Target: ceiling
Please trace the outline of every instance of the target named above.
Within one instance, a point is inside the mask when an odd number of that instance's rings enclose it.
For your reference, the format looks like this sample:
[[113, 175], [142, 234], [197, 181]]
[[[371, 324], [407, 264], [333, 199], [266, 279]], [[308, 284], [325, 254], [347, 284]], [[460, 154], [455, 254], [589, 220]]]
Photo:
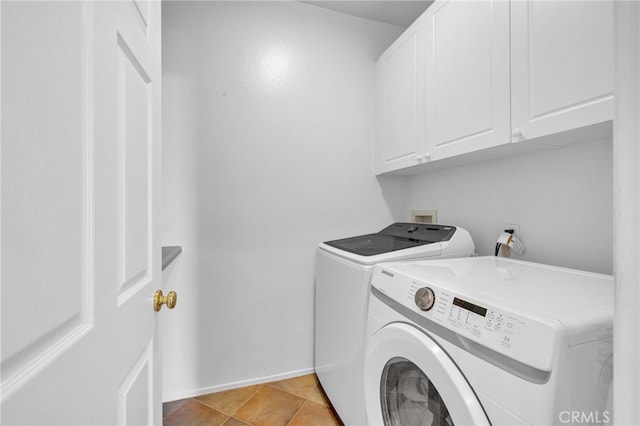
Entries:
[[363, 18], [391, 24], [403, 27], [407, 27], [414, 22], [417, 17], [422, 14], [434, 0], [336, 0], [331, 0], [309, 1], [305, 0], [301, 2], [316, 6], [351, 15]]

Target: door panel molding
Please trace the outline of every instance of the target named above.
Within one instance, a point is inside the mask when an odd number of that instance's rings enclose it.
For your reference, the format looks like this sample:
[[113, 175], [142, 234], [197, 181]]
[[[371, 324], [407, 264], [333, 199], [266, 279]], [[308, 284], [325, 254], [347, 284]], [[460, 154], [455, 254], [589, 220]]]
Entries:
[[[93, 101], [92, 53], [93, 31], [90, 7], [84, 3], [42, 5], [26, 13], [21, 8], [29, 5], [3, 4], [3, 26], [8, 22], [20, 27], [25, 37], [13, 37], [17, 32], [11, 29], [4, 29], [13, 36], [3, 41], [3, 86], [15, 89], [3, 91], [3, 101], [17, 107], [3, 110], [3, 143], [2, 246], [3, 281], [21, 284], [3, 287], [2, 323], [13, 325], [9, 332], [3, 330], [1, 395], [3, 399], [8, 398], [77, 343], [94, 327], [95, 317], [93, 173]], [[52, 45], [63, 51], [67, 61], [47, 70], [48, 58], [45, 52]], [[77, 79], [77, 92], [48, 90], [51, 79], [63, 81], [61, 90], [66, 90], [69, 79]], [[29, 28], [34, 26], [48, 35], [46, 46], [41, 40], [29, 37]], [[34, 96], [39, 102], [17, 101], [25, 96]], [[58, 15], [65, 15], [64, 25], [55, 20]], [[56, 190], [65, 188], [62, 197]], [[61, 289], [58, 282], [69, 283]], [[56, 105], [56, 111], [52, 113], [51, 105]], [[45, 226], [53, 221], [57, 226]], [[60, 55], [50, 51], [49, 56]], [[79, 269], [70, 268], [71, 263]]]
[[151, 226], [150, 207], [152, 201], [148, 190], [152, 185], [149, 165], [152, 163], [151, 140], [151, 79], [144, 66], [125, 39], [122, 34], [118, 32], [117, 41], [120, 54], [118, 68], [118, 95], [119, 181], [118, 190], [119, 208], [120, 282], [118, 292], [118, 306], [122, 305], [151, 281], [150, 267], [152, 256]]
[[138, 13], [140, 18], [141, 18], [142, 28], [146, 33], [148, 26], [149, 15], [148, 10], [148, 0], [132, 0], [135, 7]]
[[[153, 348], [154, 342], [152, 339], [126, 376], [124, 380], [121, 384], [118, 391], [118, 424], [123, 426], [131, 424], [138, 425], [146, 424], [150, 425], [155, 424], [153, 405], [154, 399], [153, 394], [154, 380], [154, 363]], [[144, 413], [139, 405], [131, 402], [145, 400], [148, 404]]]

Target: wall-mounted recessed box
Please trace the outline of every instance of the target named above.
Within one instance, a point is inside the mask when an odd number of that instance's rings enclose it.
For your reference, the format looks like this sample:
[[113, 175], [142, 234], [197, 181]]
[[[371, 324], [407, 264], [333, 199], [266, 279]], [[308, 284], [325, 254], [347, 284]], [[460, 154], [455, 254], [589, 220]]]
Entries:
[[437, 223], [437, 210], [413, 210], [412, 213], [412, 222], [419, 223]]

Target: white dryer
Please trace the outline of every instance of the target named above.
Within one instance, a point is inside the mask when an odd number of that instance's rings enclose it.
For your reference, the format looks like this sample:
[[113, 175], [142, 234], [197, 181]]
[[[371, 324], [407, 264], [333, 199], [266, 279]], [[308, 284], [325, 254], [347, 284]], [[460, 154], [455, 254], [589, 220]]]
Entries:
[[469, 233], [461, 227], [433, 224], [395, 223], [380, 232], [321, 243], [317, 249], [316, 262], [316, 310], [315, 369], [322, 386], [342, 421], [349, 425], [363, 425], [366, 421], [364, 401], [362, 367], [364, 352], [366, 323], [371, 277], [374, 265], [380, 262], [414, 259], [423, 259], [474, 255], [475, 248]]
[[372, 280], [367, 332], [368, 340], [364, 366], [365, 394], [368, 425], [532, 425], [607, 424], [614, 418], [607, 405], [612, 376], [612, 336], [614, 296], [613, 278], [608, 276], [496, 257], [470, 258], [381, 264], [375, 268]]

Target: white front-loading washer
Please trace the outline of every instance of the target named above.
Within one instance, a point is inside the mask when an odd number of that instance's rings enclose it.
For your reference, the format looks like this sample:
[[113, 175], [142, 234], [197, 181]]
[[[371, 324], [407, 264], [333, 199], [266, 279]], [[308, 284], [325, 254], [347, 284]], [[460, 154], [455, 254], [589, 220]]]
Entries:
[[315, 369], [322, 386], [341, 420], [348, 425], [363, 425], [366, 421], [362, 368], [365, 341], [366, 321], [370, 289], [370, 281], [374, 265], [381, 262], [415, 259], [425, 259], [464, 256], [474, 256], [475, 247], [469, 233], [460, 227], [434, 224], [395, 223], [380, 231], [380, 232], [321, 243], [317, 249], [315, 282], [316, 288]]
[[609, 276], [495, 257], [472, 258], [378, 264], [373, 273], [369, 308], [364, 376], [367, 423], [373, 425], [531, 425], [608, 424], [614, 419], [607, 403], [612, 377], [613, 278]]

